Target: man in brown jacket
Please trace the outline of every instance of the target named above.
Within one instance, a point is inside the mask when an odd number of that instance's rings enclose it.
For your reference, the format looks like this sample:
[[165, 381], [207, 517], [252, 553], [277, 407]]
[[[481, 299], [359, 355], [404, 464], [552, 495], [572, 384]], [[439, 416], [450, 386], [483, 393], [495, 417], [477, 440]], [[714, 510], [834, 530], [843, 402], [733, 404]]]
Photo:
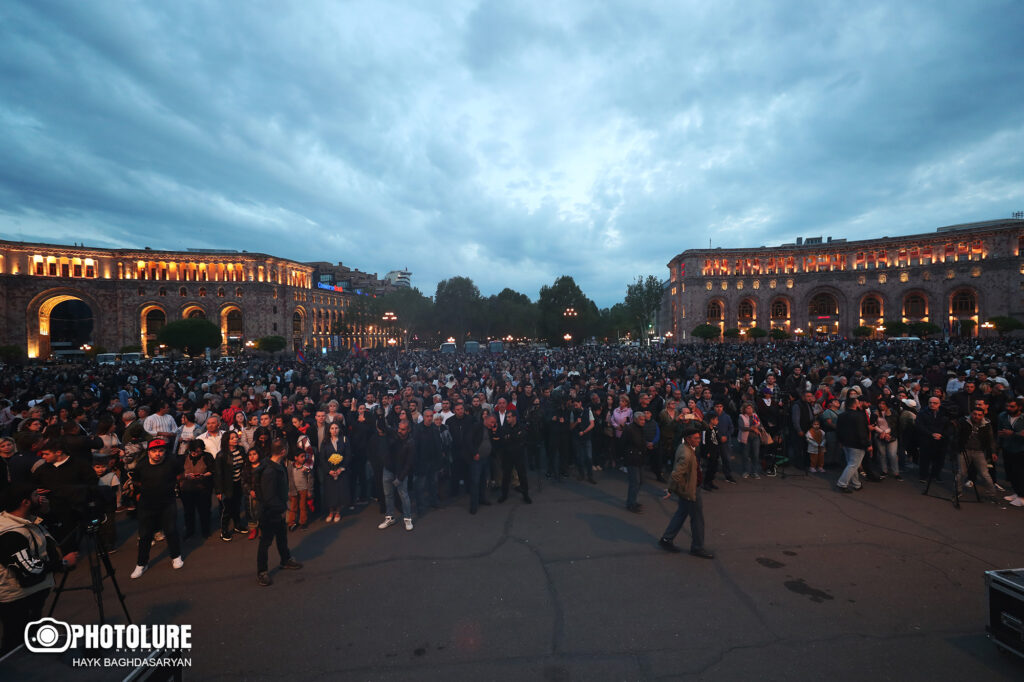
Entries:
[[669, 481], [669, 491], [677, 495], [678, 507], [659, 541], [659, 547], [670, 552], [680, 552], [679, 548], [672, 542], [681, 529], [687, 517], [690, 517], [691, 541], [690, 554], [701, 558], [713, 559], [713, 554], [704, 548], [704, 522], [701, 499], [698, 488], [699, 472], [696, 451], [701, 439], [702, 427], [686, 425], [683, 432], [683, 440], [675, 454], [675, 465]]

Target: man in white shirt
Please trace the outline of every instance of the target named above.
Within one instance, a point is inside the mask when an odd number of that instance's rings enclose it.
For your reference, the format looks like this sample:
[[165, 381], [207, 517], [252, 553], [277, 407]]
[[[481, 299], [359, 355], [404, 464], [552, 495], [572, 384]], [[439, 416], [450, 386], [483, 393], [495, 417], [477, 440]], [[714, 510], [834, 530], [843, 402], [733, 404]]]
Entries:
[[177, 432], [178, 426], [173, 416], [169, 414], [170, 407], [167, 401], [160, 399], [154, 405], [155, 412], [148, 416], [143, 423], [143, 427], [151, 438], [159, 438], [167, 440], [173, 440]]
[[220, 418], [215, 415], [211, 415], [206, 421], [206, 432], [199, 436], [199, 440], [203, 442], [206, 450], [214, 459], [220, 453], [222, 436], [225, 432], [221, 430], [221, 425]]

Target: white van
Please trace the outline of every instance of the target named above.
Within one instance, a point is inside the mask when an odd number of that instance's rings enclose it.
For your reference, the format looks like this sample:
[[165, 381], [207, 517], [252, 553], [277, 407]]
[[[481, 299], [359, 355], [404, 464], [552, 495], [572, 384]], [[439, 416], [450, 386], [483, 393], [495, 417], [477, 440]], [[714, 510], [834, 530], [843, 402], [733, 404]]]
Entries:
[[98, 364], [103, 365], [113, 365], [117, 363], [120, 358], [118, 353], [102, 353], [96, 355], [96, 360]]

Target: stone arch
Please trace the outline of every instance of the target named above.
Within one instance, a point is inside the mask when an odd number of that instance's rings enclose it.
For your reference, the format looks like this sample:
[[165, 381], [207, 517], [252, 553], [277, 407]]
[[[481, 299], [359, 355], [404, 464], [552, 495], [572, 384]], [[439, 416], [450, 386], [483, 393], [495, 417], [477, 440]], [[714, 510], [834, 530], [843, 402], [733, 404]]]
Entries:
[[103, 310], [94, 297], [80, 290], [68, 287], [58, 287], [43, 291], [31, 299], [27, 307], [26, 315], [27, 329], [27, 355], [31, 358], [47, 358], [50, 354], [50, 316], [54, 308], [65, 301], [76, 300], [86, 304], [93, 313], [93, 337], [103, 328]]
[[[948, 322], [951, 335], [956, 336], [973, 336], [979, 334], [980, 316], [980, 299], [979, 292], [973, 287], [960, 285], [950, 290], [946, 296], [946, 309], [945, 313], [948, 317]], [[969, 325], [965, 323], [969, 320], [974, 324]]]
[[161, 304], [150, 301], [140, 306], [139, 313], [140, 345], [147, 356], [151, 357], [158, 354], [157, 334], [162, 327], [167, 324], [168, 319], [167, 312]]
[[788, 296], [780, 294], [772, 297], [768, 310], [769, 322], [771, 328], [779, 328], [787, 331], [790, 329], [793, 315], [793, 300]]
[[293, 350], [298, 351], [302, 350], [304, 344], [306, 327], [307, 313], [303, 306], [299, 305], [294, 309], [291, 321], [292, 340]]
[[244, 343], [244, 319], [243, 312], [240, 306], [234, 303], [230, 303], [222, 306], [219, 311], [219, 317], [222, 336], [222, 343], [225, 348], [236, 351], [240, 350]]
[[206, 319], [207, 315], [206, 310], [198, 302], [189, 302], [182, 306], [180, 314], [180, 319], [188, 319], [197, 318]]
[[841, 291], [832, 286], [819, 286], [809, 291], [806, 297], [804, 308], [806, 312], [807, 330], [808, 334], [823, 335], [836, 335], [849, 332], [847, 321], [846, 308], [847, 299]]
[[727, 304], [725, 300], [719, 297], [715, 297], [708, 300], [705, 307], [705, 322], [708, 324], [714, 324], [719, 325], [723, 324], [727, 318]]
[[931, 308], [932, 306], [928, 293], [919, 289], [912, 289], [905, 292], [902, 297], [901, 306], [901, 312], [904, 321], [911, 322], [929, 320], [932, 312]]
[[885, 297], [878, 291], [873, 290], [865, 293], [860, 297], [857, 306], [857, 315], [861, 325], [873, 326], [879, 323], [889, 311]]
[[758, 301], [753, 297], [748, 296], [741, 299], [737, 305], [737, 321], [740, 327], [745, 327], [756, 326], [758, 319]]

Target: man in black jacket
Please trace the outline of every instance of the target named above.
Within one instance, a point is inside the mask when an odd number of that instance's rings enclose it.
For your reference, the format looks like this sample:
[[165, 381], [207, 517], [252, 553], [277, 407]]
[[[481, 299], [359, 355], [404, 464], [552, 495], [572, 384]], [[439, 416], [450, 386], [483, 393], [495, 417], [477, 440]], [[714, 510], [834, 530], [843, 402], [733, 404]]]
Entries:
[[637, 501], [641, 485], [641, 469], [654, 445], [644, 433], [648, 415], [643, 411], [636, 411], [633, 416], [633, 420], [623, 431], [624, 446], [628, 480], [626, 508], [630, 511], [636, 513], [642, 512], [643, 506]]
[[175, 490], [183, 470], [182, 459], [176, 456], [165, 457], [171, 443], [160, 438], [149, 441], [146, 455], [138, 462], [131, 475], [137, 499], [139, 538], [137, 564], [131, 575], [132, 579], [140, 578], [147, 569], [152, 541], [157, 530], [162, 530], [168, 543], [168, 550], [172, 560], [172, 567], [176, 570], [183, 567], [177, 523], [177, 502]]
[[81, 510], [86, 503], [89, 487], [97, 485], [98, 480], [89, 460], [69, 457], [62, 439], [51, 438], [42, 442], [37, 449], [43, 461], [32, 473], [32, 482], [38, 494], [49, 501], [49, 511], [44, 516], [48, 528], [65, 554], [77, 549], [80, 538]]
[[858, 471], [866, 453], [871, 451], [870, 436], [868, 420], [858, 396], [848, 396], [845, 409], [838, 417], [836, 430], [839, 441], [846, 455], [847, 465], [837, 483], [837, 488], [840, 492], [849, 493], [861, 488]]
[[503, 475], [502, 480], [502, 492], [497, 502], [502, 503], [507, 499], [511, 481], [513, 468], [517, 472], [519, 483], [519, 489], [522, 493], [524, 502], [528, 504], [532, 503], [529, 493], [528, 478], [526, 463], [525, 443], [526, 435], [525, 428], [519, 423], [517, 410], [511, 408], [507, 414], [505, 424], [499, 429], [500, 437], [504, 446], [504, 454], [502, 460]]
[[285, 523], [284, 514], [288, 507], [288, 476], [283, 462], [287, 455], [288, 449], [287, 442], [282, 439], [275, 439], [271, 448], [271, 457], [260, 468], [257, 478], [258, 483], [257, 488], [261, 511], [260, 526], [260, 538], [257, 551], [257, 584], [261, 586], [269, 586], [273, 584], [268, 572], [268, 556], [270, 543], [276, 541], [282, 569], [297, 570], [302, 568], [302, 564], [293, 559], [287, 543], [287, 531]]
[[919, 448], [920, 478], [922, 482], [927, 482], [931, 477], [941, 481], [940, 473], [943, 467], [945, 456], [950, 423], [948, 415], [942, 404], [941, 399], [937, 396], [931, 396], [928, 401], [928, 407], [919, 414], [915, 423], [916, 434]]
[[383, 483], [386, 506], [386, 515], [384, 521], [377, 528], [385, 529], [397, 523], [396, 516], [395, 497], [396, 491], [401, 501], [405, 528], [408, 532], [413, 530], [411, 501], [408, 492], [409, 477], [412, 472], [416, 452], [409, 422], [404, 419], [397, 424], [397, 435], [389, 439], [388, 447], [383, 466]]

